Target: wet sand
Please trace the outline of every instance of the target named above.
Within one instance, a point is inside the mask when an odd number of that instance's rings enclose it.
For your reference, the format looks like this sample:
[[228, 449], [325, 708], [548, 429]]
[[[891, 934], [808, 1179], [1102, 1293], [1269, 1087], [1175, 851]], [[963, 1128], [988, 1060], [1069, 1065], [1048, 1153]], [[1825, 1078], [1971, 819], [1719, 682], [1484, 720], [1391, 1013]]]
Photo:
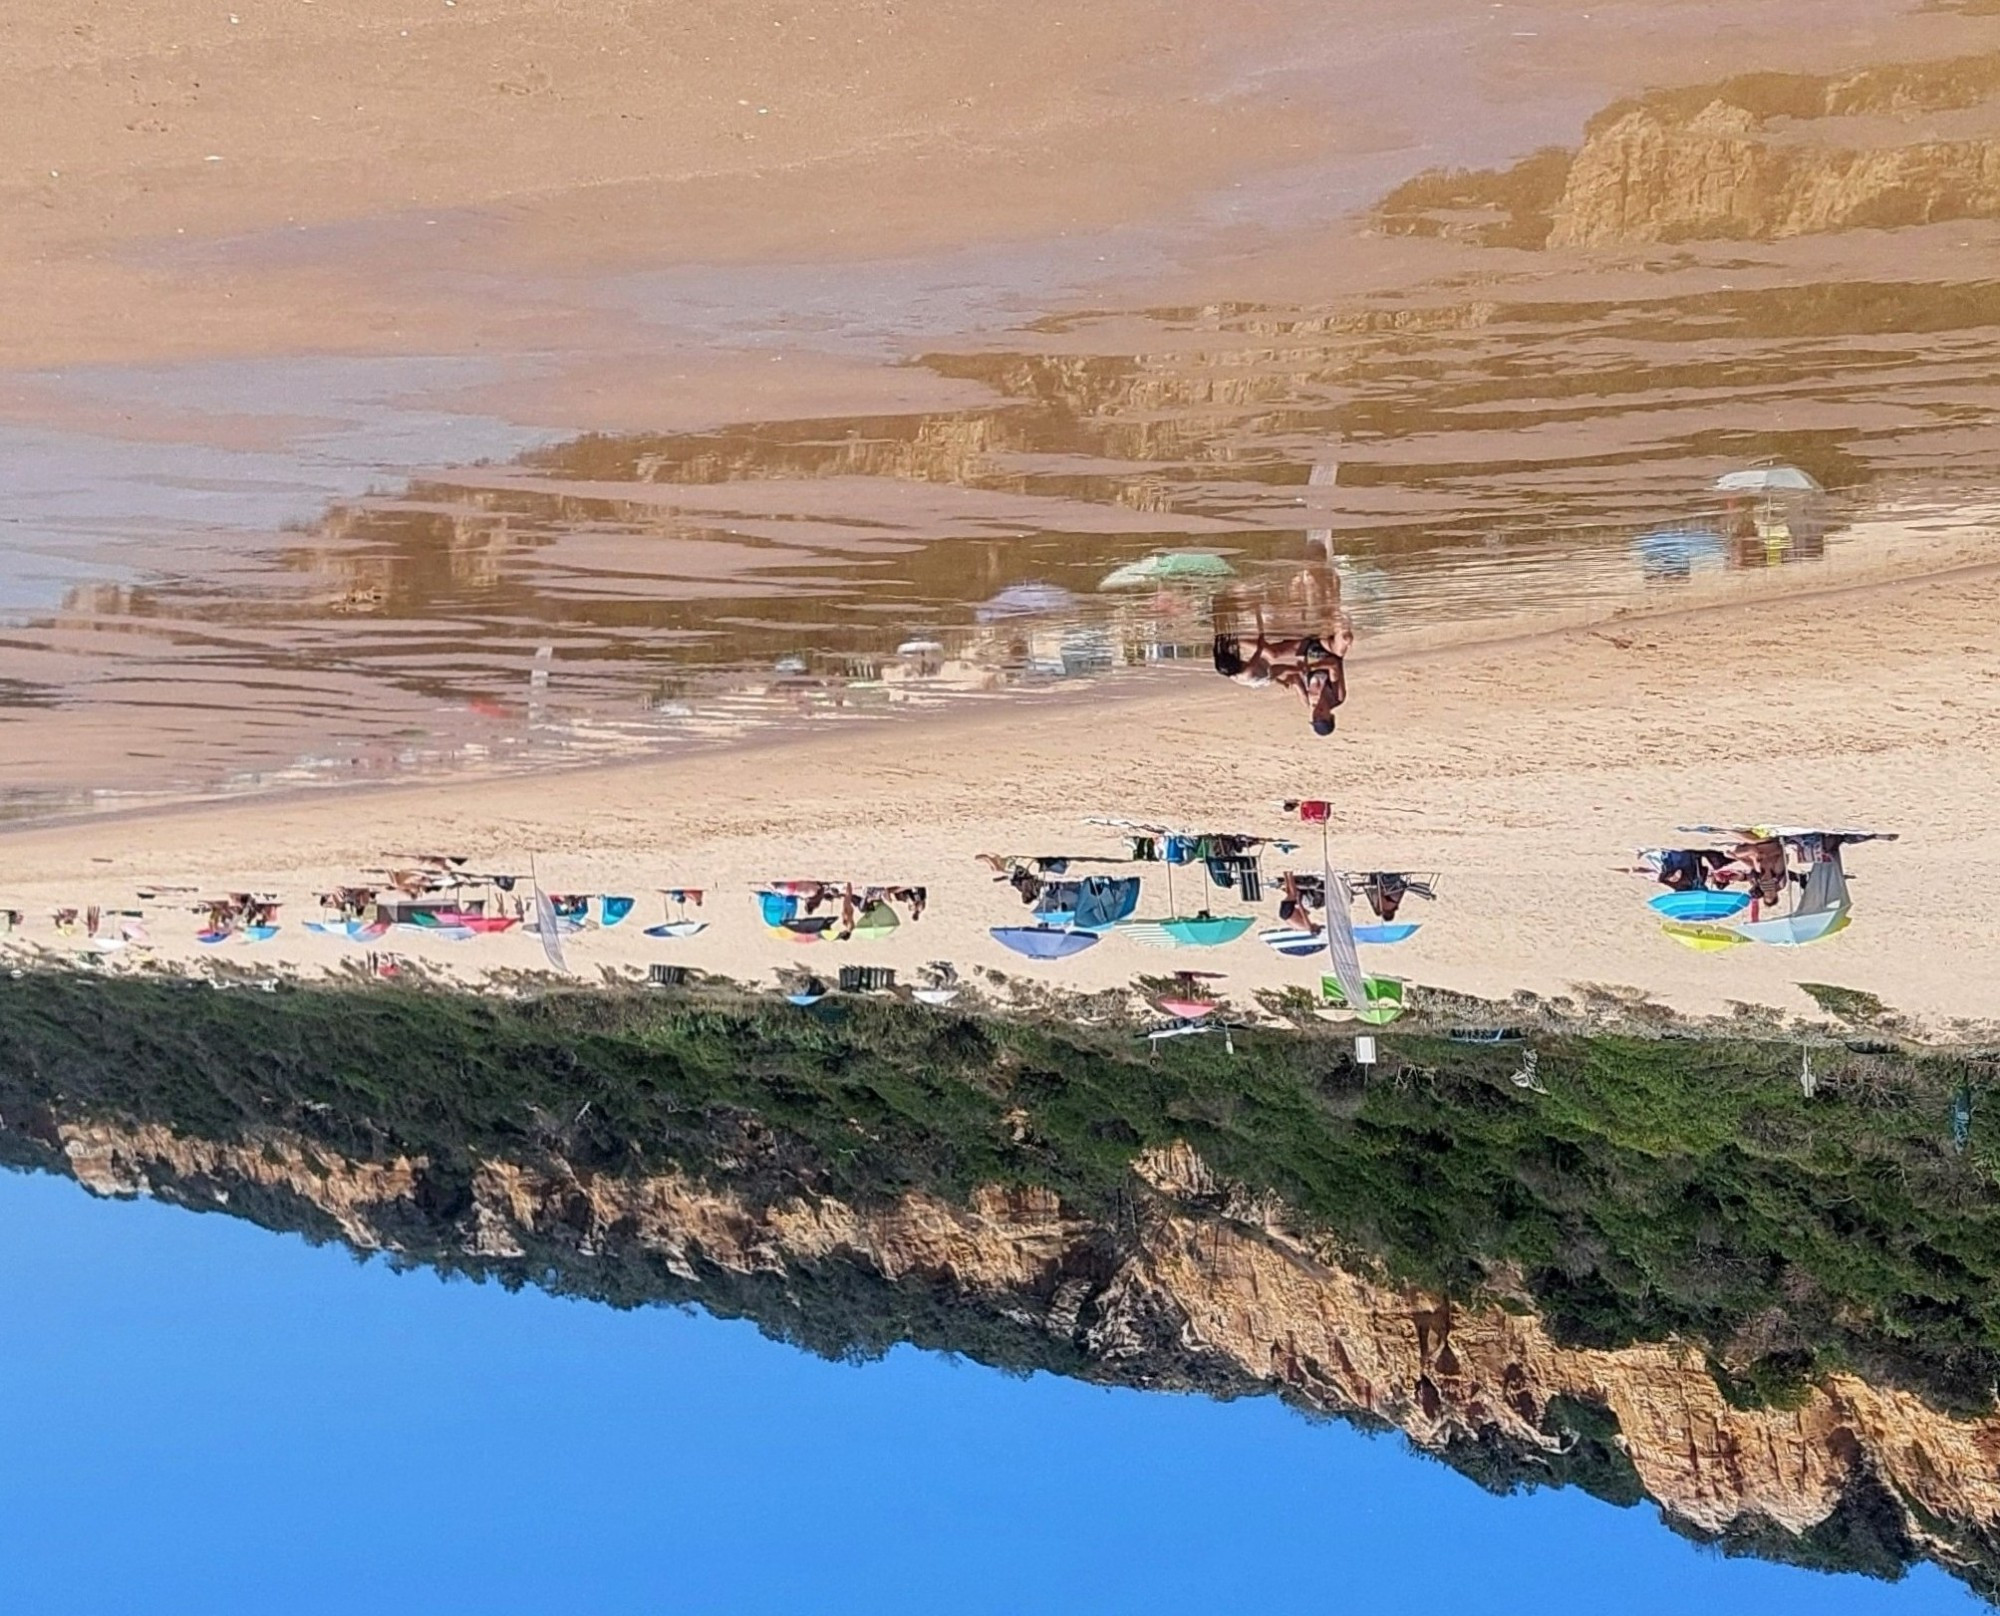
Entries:
[[[1060, 965], [1027, 965], [985, 936], [1026, 913], [972, 855], [1118, 851], [1085, 813], [1283, 835], [1279, 797], [1331, 798], [1336, 856], [1346, 867], [1438, 870], [1445, 888], [1413, 941], [1369, 954], [1370, 969], [1481, 996], [1580, 994], [1593, 983], [1713, 1014], [1739, 1001], [1812, 1014], [1801, 980], [1871, 991], [1939, 1034], [1956, 1018], [2000, 1021], [2000, 939], [1978, 896], [2000, 853], [1992, 802], [2000, 798], [2000, 568], [1991, 527], [1945, 540], [1915, 534], [1845, 568], [1720, 582], [1704, 604], [1471, 643], [1355, 654], [1338, 739], [1314, 742], [1295, 700], [1190, 672], [1083, 697], [1011, 702], [910, 726], [867, 726], [674, 760], [524, 779], [334, 792], [17, 831], [0, 838], [0, 900], [30, 912], [30, 940], [50, 945], [52, 904], [125, 906], [145, 882], [279, 890], [287, 928], [270, 944], [199, 948], [191, 914], [159, 912], [151, 925], [160, 957], [303, 969], [336, 968], [359, 951], [302, 933], [312, 894], [418, 847], [467, 854], [478, 867], [525, 870], [531, 852], [550, 890], [631, 892], [642, 906], [624, 926], [571, 939], [571, 962], [585, 977], [665, 959], [755, 983], [783, 965], [893, 964], [908, 978], [934, 958], [1094, 990], [1183, 964], [1227, 971], [1227, 993], [1318, 980], [1315, 963], [1282, 960], [1248, 938], [1217, 951], [1159, 953], [1117, 936]], [[1663, 936], [1642, 905], [1650, 885], [1616, 870], [1681, 823], [1742, 821], [1859, 824], [1901, 832], [1901, 842], [1853, 850], [1854, 925], [1811, 948], [1694, 955]], [[883, 942], [802, 948], [777, 943], [755, 922], [750, 884], [810, 874], [928, 885], [931, 911]], [[515, 934], [458, 945], [395, 937], [389, 947], [458, 972], [539, 968], [535, 939]], [[710, 931], [680, 944], [638, 935], [658, 914], [655, 887], [704, 886]], [[1164, 909], [1163, 873], [1152, 868], [1142, 914]], [[1176, 872], [1183, 902], [1201, 892], [1199, 870]], [[1309, 830], [1302, 867], [1319, 857]]]

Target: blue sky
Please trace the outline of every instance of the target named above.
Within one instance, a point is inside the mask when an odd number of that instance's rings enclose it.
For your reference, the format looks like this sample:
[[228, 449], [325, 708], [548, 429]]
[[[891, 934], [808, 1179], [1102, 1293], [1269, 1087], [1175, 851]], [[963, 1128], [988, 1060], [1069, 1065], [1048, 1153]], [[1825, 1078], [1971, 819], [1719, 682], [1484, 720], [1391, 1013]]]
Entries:
[[865, 1368], [828, 1364], [761, 1339], [751, 1327], [659, 1309], [635, 1314], [405, 1273], [215, 1215], [94, 1200], [64, 1180], [0, 1173], [0, 1360], [8, 1437], [0, 1464], [0, 1602], [19, 1612], [510, 1612], [951, 1613], [1336, 1611], [1789, 1613], [1975, 1612], [1983, 1607], [1928, 1568], [1895, 1587], [1719, 1558], [1672, 1537], [1646, 1508], [1620, 1512], [1571, 1492], [1496, 1500], [1393, 1439], [1308, 1423], [1267, 1398], [1227, 1404], [1011, 1377], [906, 1349]]

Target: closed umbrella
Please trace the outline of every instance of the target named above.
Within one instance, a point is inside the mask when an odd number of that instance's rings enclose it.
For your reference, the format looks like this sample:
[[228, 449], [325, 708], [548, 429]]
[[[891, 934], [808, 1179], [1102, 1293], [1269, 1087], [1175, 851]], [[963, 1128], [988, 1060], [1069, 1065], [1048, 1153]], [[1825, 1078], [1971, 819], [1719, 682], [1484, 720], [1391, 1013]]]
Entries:
[[1097, 933], [1042, 926], [1029, 927], [996, 927], [991, 929], [992, 938], [1011, 950], [1033, 959], [1052, 960], [1065, 958], [1096, 945], [1100, 938]]

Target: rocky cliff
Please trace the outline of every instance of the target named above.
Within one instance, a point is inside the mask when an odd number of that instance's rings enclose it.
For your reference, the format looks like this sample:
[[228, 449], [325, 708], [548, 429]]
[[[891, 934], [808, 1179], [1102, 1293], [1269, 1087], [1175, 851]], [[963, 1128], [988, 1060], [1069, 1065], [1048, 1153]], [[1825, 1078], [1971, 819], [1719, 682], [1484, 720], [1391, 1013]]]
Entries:
[[1474, 1306], [1386, 1283], [1298, 1225], [1281, 1201], [1222, 1184], [1186, 1146], [1147, 1151], [1136, 1164], [1129, 1214], [1114, 1227], [1075, 1215], [1047, 1190], [984, 1188], [960, 1204], [916, 1192], [865, 1208], [830, 1197], [755, 1202], [728, 1186], [675, 1172], [626, 1175], [490, 1159], [477, 1165], [467, 1194], [441, 1207], [422, 1160], [346, 1161], [278, 1131], [233, 1143], [187, 1138], [163, 1126], [68, 1121], [43, 1137], [82, 1184], [100, 1195], [152, 1194], [264, 1216], [333, 1233], [352, 1245], [537, 1280], [556, 1262], [575, 1278], [594, 1264], [649, 1262], [685, 1284], [671, 1300], [754, 1279], [776, 1298], [831, 1268], [948, 1297], [963, 1325], [987, 1319], [1050, 1342], [1073, 1373], [1129, 1384], [1280, 1393], [1308, 1409], [1397, 1426], [1418, 1448], [1449, 1456], [1477, 1449], [1509, 1455], [1509, 1476], [1556, 1475], [1579, 1434], [1565, 1425], [1564, 1409], [1604, 1410], [1615, 1422], [1615, 1457], [1680, 1528], [1777, 1553], [1812, 1536], [1864, 1494], [1896, 1559], [1921, 1553], [1987, 1588], [2000, 1534], [2000, 1415], [1955, 1421], [1912, 1395], [1834, 1374], [1783, 1409], [1732, 1404], [1697, 1348], [1671, 1342], [1598, 1350], [1561, 1345], [1522, 1297], [1498, 1296]]
[[1759, 74], [1617, 102], [1592, 120], [1579, 149], [1544, 151], [1505, 171], [1433, 172], [1401, 188], [1382, 203], [1381, 222], [1393, 233], [1452, 235], [1493, 245], [1586, 248], [1705, 239], [1770, 240], [1821, 232], [2000, 217], [2000, 54], [1826, 76]]

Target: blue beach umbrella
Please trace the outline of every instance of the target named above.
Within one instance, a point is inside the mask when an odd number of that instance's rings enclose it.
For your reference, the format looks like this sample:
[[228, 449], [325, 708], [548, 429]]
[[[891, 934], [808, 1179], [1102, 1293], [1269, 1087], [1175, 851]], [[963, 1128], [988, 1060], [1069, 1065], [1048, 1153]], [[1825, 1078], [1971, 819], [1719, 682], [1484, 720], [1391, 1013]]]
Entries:
[[1004, 946], [1030, 958], [1046, 960], [1063, 959], [1094, 946], [1099, 940], [1096, 933], [1043, 926], [1027, 927], [992, 927], [990, 935]]
[[1698, 923], [1720, 920], [1735, 916], [1750, 905], [1749, 892], [1730, 892], [1707, 889], [1685, 891], [1671, 891], [1659, 894], [1648, 900], [1649, 907], [1666, 919]]
[[1399, 922], [1358, 926], [1354, 928], [1354, 937], [1357, 944], [1391, 945], [1405, 941], [1419, 929], [1420, 923]]

